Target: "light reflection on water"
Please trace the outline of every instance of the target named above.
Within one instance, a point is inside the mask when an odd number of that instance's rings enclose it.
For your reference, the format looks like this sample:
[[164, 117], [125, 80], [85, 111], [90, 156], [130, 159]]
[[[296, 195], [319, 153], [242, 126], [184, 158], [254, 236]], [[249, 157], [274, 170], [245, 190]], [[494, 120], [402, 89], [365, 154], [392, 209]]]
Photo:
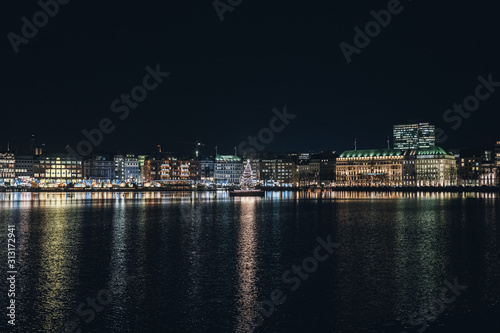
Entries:
[[[259, 329], [274, 328], [279, 331], [300, 332], [313, 328], [319, 331], [337, 332], [349, 329], [370, 329], [379, 324], [405, 321], [413, 313], [422, 309], [439, 296], [444, 280], [456, 278], [471, 287], [447, 312], [445, 316], [460, 317], [461, 309], [469, 310], [500, 301], [500, 200], [497, 193], [465, 193], [325, 192], [321, 193], [267, 192], [265, 198], [231, 198], [224, 192], [153, 192], [21, 193], [0, 193], [0, 226], [3, 231], [8, 223], [17, 224], [19, 260], [19, 327], [25, 328], [19, 332], [59, 332], [68, 320], [78, 318], [76, 310], [79, 303], [105, 289], [112, 293], [112, 302], [89, 324], [79, 321], [84, 332], [248, 332], [257, 317], [257, 303], [269, 297], [270, 290], [277, 288], [287, 291], [290, 286], [279, 283], [282, 273], [311, 254], [318, 236], [325, 238], [329, 235], [341, 245], [328, 262], [295, 292], [287, 294], [287, 299]], [[6, 248], [5, 237], [1, 237], [0, 247]], [[5, 330], [5, 322], [0, 322], [0, 332]]]
[[237, 309], [238, 311], [237, 326], [235, 332], [252, 332], [253, 324], [256, 320], [257, 316], [257, 290], [256, 286], [257, 280], [256, 272], [257, 268], [256, 247], [257, 249], [256, 228], [256, 215], [255, 211], [258, 198], [239, 198], [240, 213], [239, 224], [238, 247], [238, 305]]

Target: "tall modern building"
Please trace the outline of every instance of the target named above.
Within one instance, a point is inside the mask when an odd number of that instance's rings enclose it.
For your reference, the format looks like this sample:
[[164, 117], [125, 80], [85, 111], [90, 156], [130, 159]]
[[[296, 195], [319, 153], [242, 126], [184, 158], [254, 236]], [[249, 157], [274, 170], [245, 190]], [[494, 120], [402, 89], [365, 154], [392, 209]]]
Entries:
[[415, 124], [395, 125], [393, 127], [393, 145], [394, 149], [400, 149], [404, 150], [413, 149], [427, 149], [435, 147], [435, 126], [428, 123], [419, 123]]

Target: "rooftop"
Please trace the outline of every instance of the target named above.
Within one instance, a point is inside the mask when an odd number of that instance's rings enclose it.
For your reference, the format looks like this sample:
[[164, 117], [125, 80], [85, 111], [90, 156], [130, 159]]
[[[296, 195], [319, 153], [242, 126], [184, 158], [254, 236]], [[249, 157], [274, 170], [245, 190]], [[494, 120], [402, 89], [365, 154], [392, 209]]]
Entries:
[[353, 157], [374, 157], [397, 156], [401, 156], [403, 155], [403, 151], [399, 149], [371, 149], [367, 150], [349, 150], [344, 152], [339, 156], [340, 158]]
[[237, 156], [231, 155], [216, 155], [215, 161], [219, 161], [236, 162], [241, 162], [241, 158]]
[[[396, 149], [372, 149], [368, 150], [349, 150], [344, 152], [339, 156], [340, 158], [353, 157], [374, 157], [397, 156], [402, 156], [405, 154], [405, 150]], [[424, 155], [452, 155], [446, 152], [443, 148], [439, 147], [430, 147], [432, 148], [410, 150], [406, 151], [413, 155], [417, 154], [421, 156]]]

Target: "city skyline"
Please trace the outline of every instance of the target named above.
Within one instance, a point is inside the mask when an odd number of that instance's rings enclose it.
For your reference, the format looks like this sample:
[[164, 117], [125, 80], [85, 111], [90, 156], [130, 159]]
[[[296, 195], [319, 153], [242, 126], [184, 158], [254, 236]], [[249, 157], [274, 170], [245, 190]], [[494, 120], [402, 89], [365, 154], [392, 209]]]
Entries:
[[[492, 42], [500, 36], [495, 26], [494, 11], [485, 4], [479, 6], [434, 4], [432, 8], [421, 2], [400, 2], [403, 9], [359, 54], [352, 54], [352, 62], [348, 64], [339, 45], [344, 42], [354, 46], [355, 27], [361, 28], [374, 19], [371, 13], [385, 10], [388, 1], [345, 4], [340, 12], [333, 3], [305, 6], [297, 1], [277, 1], [265, 4], [245, 1], [221, 19], [210, 1], [195, 7], [187, 4], [153, 4], [142, 8], [138, 16], [134, 5], [127, 3], [102, 3], [97, 11], [74, 2], [59, 5], [59, 11], [28, 43], [19, 45], [16, 53], [9, 38], [4, 38], [3, 49], [6, 57], [3, 111], [9, 124], [0, 134], [1, 147], [10, 139], [13, 150], [34, 132], [50, 146], [74, 146], [84, 138], [82, 131], [96, 129], [103, 118], [110, 118], [117, 128], [103, 139], [101, 151], [121, 150], [122, 145], [134, 151], [146, 151], [160, 143], [169, 143], [171, 151], [186, 150], [185, 142], [201, 141], [208, 146], [228, 151], [267, 124], [272, 115], [272, 109], [287, 105], [290, 112], [298, 115], [300, 121], [293, 122], [269, 145], [272, 150], [325, 151], [334, 145], [339, 151], [350, 149], [355, 137], [359, 146], [384, 145], [391, 129], [387, 119], [396, 124], [422, 119], [443, 130], [448, 147], [480, 147], [496, 140], [498, 135], [493, 119], [500, 106], [500, 99], [495, 91], [500, 75], [498, 61], [499, 51]], [[12, 3], [3, 15], [4, 33], [21, 34], [25, 16], [29, 22], [40, 9], [38, 4]], [[467, 96], [474, 95], [477, 84], [493, 82], [479, 93], [484, 97], [476, 111], [460, 110], [459, 104], [474, 103]], [[160, 73], [169, 73], [156, 87], [154, 79], [147, 80], [147, 96], [143, 101], [140, 89], [133, 92], [158, 65]], [[111, 105], [120, 108], [126, 106], [121, 94], [138, 96], [138, 107], [130, 108], [125, 120], [124, 111], [114, 112]], [[305, 15], [315, 18], [313, 24], [299, 18]], [[74, 17], [90, 17], [95, 24]], [[374, 135], [375, 131], [388, 135]], [[95, 36], [106, 36], [97, 41]]]

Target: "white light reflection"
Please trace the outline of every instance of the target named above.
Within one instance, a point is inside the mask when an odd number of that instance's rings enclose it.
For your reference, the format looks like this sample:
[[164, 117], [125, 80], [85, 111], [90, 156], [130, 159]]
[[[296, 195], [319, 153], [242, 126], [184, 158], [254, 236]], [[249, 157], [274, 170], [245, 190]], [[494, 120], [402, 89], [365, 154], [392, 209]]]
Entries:
[[252, 332], [254, 326], [252, 323], [256, 321], [257, 317], [257, 292], [256, 285], [257, 279], [256, 275], [257, 269], [257, 261], [256, 250], [257, 246], [256, 231], [256, 204], [259, 198], [240, 198], [240, 224], [238, 242], [238, 295], [237, 308], [238, 314], [235, 332]]

